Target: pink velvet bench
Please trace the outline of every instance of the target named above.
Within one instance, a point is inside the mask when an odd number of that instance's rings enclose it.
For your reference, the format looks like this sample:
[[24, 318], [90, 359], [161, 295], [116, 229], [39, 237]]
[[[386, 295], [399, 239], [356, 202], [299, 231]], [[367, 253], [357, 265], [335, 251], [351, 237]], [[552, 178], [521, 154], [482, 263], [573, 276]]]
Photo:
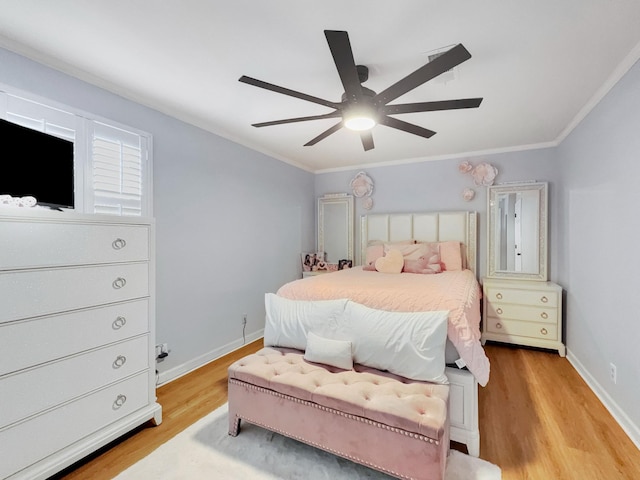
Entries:
[[269, 346], [234, 363], [229, 368], [229, 435], [238, 436], [241, 419], [399, 478], [423, 480], [443, 480], [449, 447], [449, 423], [447, 411], [449, 386], [411, 380], [357, 364], [354, 371], [345, 371], [330, 366], [304, 361], [302, 351]]

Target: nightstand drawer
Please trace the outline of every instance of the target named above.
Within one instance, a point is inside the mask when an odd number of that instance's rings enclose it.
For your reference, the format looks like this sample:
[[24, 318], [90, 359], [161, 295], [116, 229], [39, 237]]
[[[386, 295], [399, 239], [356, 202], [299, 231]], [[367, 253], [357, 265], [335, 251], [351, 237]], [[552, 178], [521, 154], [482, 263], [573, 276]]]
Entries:
[[557, 325], [542, 325], [538, 323], [503, 319], [492, 317], [486, 319], [488, 332], [509, 336], [522, 336], [540, 339], [553, 340], [557, 340]]
[[558, 303], [558, 296], [556, 292], [552, 291], [515, 289], [507, 288], [488, 287], [486, 290], [487, 296], [487, 300], [491, 302], [510, 303], [526, 305], [539, 306], [557, 307]]
[[508, 319], [529, 321], [536, 322], [556, 324], [558, 319], [558, 313], [556, 307], [547, 308], [524, 305], [500, 303], [493, 302], [487, 305], [487, 316], [494, 317], [501, 319]]

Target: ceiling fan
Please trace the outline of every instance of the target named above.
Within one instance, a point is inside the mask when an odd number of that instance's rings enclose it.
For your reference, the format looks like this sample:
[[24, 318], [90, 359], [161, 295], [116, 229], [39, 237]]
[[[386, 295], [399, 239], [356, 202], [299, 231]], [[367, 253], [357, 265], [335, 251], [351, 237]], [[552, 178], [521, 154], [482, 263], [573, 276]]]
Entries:
[[433, 136], [436, 132], [398, 119], [389, 115], [420, 112], [470, 108], [478, 108], [483, 98], [474, 98], [388, 105], [394, 100], [430, 80], [471, 58], [470, 54], [462, 44], [457, 45], [379, 93], [360, 85], [368, 79], [368, 67], [361, 65], [356, 66], [347, 31], [324, 30], [324, 32], [344, 89], [344, 93], [340, 102], [333, 102], [272, 84], [243, 75], [239, 78], [240, 82], [329, 107], [334, 110], [326, 114], [284, 119], [252, 124], [255, 127], [261, 127], [329, 118], [341, 118], [340, 122], [320, 134], [308, 142], [303, 146], [312, 146], [344, 127], [358, 131], [365, 151], [373, 149], [374, 145], [371, 129], [377, 124], [383, 125], [426, 138]]

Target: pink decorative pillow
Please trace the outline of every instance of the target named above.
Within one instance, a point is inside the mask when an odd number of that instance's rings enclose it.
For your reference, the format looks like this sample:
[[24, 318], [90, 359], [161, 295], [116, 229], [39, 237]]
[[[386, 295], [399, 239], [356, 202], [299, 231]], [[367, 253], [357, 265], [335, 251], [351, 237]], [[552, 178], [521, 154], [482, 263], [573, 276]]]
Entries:
[[403, 272], [409, 273], [430, 274], [441, 273], [442, 269], [438, 247], [436, 244], [428, 244], [419, 244], [420, 247], [419, 252], [420, 256], [418, 258], [404, 257], [404, 261]]
[[404, 258], [417, 259], [421, 254], [422, 244], [410, 243], [412, 244], [384, 244], [384, 251], [385, 255], [392, 249], [397, 250], [401, 252]]
[[426, 274], [434, 274], [442, 272], [442, 268], [440, 262], [434, 262], [430, 259], [426, 257], [421, 257], [416, 260], [405, 260], [404, 263], [403, 272], [407, 273]]
[[385, 273], [401, 273], [402, 269], [404, 265], [404, 259], [402, 254], [399, 250], [391, 249], [387, 253], [384, 257], [378, 258], [375, 263], [375, 267], [378, 272]]
[[371, 270], [375, 270], [375, 261], [379, 258], [384, 257], [384, 248], [383, 244], [368, 246], [366, 250], [366, 256], [364, 266], [363, 268], [366, 270], [370, 269]]
[[455, 241], [438, 242], [440, 256], [440, 260], [444, 271], [459, 271], [463, 269], [461, 246], [460, 242]]

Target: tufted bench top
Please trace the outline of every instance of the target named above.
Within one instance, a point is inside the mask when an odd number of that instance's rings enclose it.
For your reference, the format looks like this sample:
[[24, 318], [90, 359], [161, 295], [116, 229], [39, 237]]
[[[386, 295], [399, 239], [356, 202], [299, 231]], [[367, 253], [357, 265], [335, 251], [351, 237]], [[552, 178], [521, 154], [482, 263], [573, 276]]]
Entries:
[[441, 439], [446, 426], [449, 386], [413, 380], [356, 364], [353, 371], [347, 371], [326, 365], [308, 362], [303, 357], [303, 352], [291, 349], [268, 347], [235, 362], [229, 368], [229, 377], [247, 383], [343, 412], [362, 417], [436, 440]]

